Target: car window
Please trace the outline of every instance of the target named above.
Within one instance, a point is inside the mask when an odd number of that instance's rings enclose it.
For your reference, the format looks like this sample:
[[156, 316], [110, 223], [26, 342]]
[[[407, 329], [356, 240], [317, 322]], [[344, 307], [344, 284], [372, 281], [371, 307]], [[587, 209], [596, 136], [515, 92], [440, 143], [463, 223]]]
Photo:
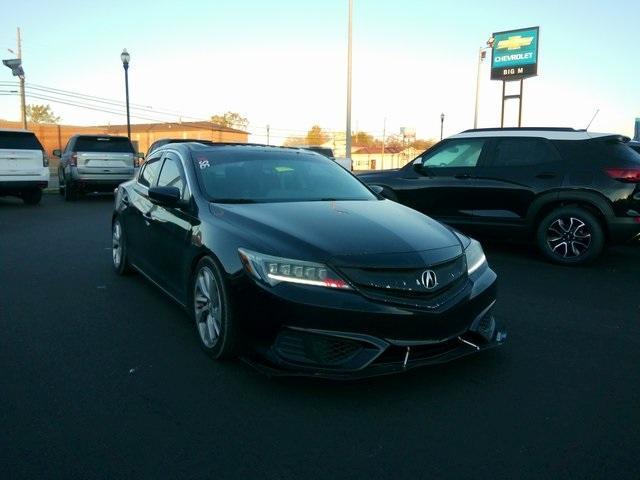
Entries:
[[182, 197], [184, 195], [185, 185], [177, 159], [173, 158], [172, 156], [168, 156], [165, 160], [159, 175], [157, 186], [174, 187], [179, 189]]
[[76, 138], [75, 150], [81, 152], [99, 152], [122, 153], [134, 153], [134, 149], [129, 139], [125, 137], [114, 137], [86, 136]]
[[43, 148], [35, 135], [30, 132], [18, 132], [2, 131], [0, 134], [0, 149], [27, 150], [42, 150]]
[[530, 166], [552, 162], [558, 160], [558, 155], [551, 145], [545, 139], [531, 138], [507, 138], [505, 139], [497, 139], [496, 144], [495, 153], [491, 161], [491, 166], [498, 167], [519, 167]]
[[619, 161], [625, 163], [633, 163], [635, 164], [640, 163], [640, 154], [627, 144], [615, 138], [607, 138], [603, 139], [597, 139], [592, 142], [603, 157], [607, 158], [608, 161]]
[[428, 154], [422, 156], [423, 162], [423, 168], [453, 168], [476, 167], [486, 140], [482, 139], [461, 139], [446, 142], [443, 146]]
[[140, 184], [144, 186], [149, 187], [154, 184], [156, 178], [161, 165], [160, 157], [156, 157], [145, 162], [145, 163], [141, 172], [138, 180]]

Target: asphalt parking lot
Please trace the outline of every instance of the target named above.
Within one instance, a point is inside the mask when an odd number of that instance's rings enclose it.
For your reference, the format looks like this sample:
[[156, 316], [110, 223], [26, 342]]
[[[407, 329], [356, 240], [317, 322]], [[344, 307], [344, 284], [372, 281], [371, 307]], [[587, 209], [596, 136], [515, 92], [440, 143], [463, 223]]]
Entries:
[[140, 276], [121, 278], [112, 273], [110, 253], [110, 219], [113, 197], [88, 197], [66, 205], [57, 194], [48, 194], [39, 207], [26, 207], [18, 200], [0, 199], [0, 446], [1, 478], [271, 478], [278, 479], [321, 478], [640, 478], [640, 247], [614, 247], [592, 267], [576, 269], [551, 266], [527, 246], [486, 245], [487, 255], [501, 282], [497, 312], [508, 326], [509, 338], [505, 347], [442, 366], [428, 367], [399, 375], [349, 383], [300, 379], [270, 380], [239, 361], [214, 364], [198, 348], [195, 330], [180, 309]]

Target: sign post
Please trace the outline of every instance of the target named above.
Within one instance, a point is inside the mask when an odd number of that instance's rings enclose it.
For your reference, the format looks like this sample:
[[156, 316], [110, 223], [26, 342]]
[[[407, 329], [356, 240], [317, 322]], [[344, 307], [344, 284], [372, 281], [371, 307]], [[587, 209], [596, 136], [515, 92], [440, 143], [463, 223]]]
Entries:
[[[491, 67], [491, 79], [503, 81], [502, 95], [501, 128], [504, 127], [504, 112], [506, 100], [519, 99], [518, 127], [522, 126], [522, 112], [523, 80], [537, 75], [538, 63], [539, 27], [520, 29], [493, 33], [494, 40]], [[519, 93], [514, 95], [506, 95], [506, 85], [507, 81], [520, 81]]]

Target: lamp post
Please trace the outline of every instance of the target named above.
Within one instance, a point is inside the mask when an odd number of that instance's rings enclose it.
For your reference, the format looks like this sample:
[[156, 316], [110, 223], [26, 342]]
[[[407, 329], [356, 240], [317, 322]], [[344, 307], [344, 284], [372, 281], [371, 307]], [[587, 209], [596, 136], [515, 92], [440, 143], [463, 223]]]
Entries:
[[351, 157], [352, 142], [351, 135], [351, 119], [352, 97], [352, 28], [353, 6], [353, 0], [348, 0], [348, 33], [347, 62], [348, 62], [347, 69], [347, 104], [345, 141], [346, 139], [345, 152], [346, 158], [350, 159]]
[[481, 66], [482, 62], [486, 56], [486, 51], [492, 49], [494, 41], [493, 36], [486, 41], [486, 47], [480, 47], [478, 55], [477, 75], [476, 84], [475, 106], [474, 119], [474, 129], [477, 128], [478, 119], [479, 103], [479, 97], [481, 74]]
[[441, 122], [441, 126], [440, 139], [441, 141], [443, 138], [443, 127], [445, 116], [445, 114], [443, 113], [441, 113], [440, 118]]
[[129, 105], [129, 97], [128, 74], [128, 69], [129, 67], [130, 55], [125, 48], [123, 50], [120, 57], [122, 62], [125, 74], [125, 82], [126, 104], [127, 128], [127, 134], [129, 139], [131, 139], [130, 114]]

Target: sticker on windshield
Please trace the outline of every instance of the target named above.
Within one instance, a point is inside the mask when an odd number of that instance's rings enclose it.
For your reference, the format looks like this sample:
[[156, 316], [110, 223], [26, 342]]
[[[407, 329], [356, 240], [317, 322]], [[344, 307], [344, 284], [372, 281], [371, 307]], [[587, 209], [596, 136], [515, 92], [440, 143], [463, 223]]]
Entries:
[[282, 166], [278, 166], [276, 167], [275, 168], [276, 172], [281, 173], [285, 172], [294, 171], [294, 169], [290, 167]]
[[204, 158], [200, 158], [199, 157], [198, 162], [200, 169], [202, 169], [209, 168], [210, 166], [208, 159]]

